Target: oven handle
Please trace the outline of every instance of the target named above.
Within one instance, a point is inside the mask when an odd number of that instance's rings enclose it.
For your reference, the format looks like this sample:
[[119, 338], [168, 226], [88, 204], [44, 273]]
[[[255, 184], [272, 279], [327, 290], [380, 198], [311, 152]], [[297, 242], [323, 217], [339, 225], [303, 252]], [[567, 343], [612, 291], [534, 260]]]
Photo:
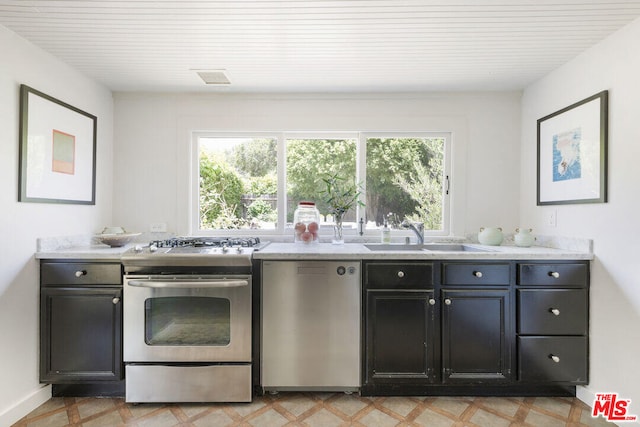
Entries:
[[246, 280], [242, 280], [222, 279], [220, 280], [204, 280], [182, 281], [162, 281], [130, 280], [127, 282], [129, 286], [152, 288], [227, 288], [248, 286], [250, 283]]

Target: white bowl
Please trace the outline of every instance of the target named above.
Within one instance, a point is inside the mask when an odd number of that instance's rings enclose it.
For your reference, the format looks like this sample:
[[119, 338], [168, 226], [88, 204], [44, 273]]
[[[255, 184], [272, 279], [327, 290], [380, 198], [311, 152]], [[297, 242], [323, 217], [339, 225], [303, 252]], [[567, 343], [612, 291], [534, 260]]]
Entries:
[[142, 233], [117, 233], [113, 234], [99, 234], [96, 236], [100, 241], [100, 242], [108, 245], [111, 247], [121, 247], [128, 243], [135, 237], [140, 235]]

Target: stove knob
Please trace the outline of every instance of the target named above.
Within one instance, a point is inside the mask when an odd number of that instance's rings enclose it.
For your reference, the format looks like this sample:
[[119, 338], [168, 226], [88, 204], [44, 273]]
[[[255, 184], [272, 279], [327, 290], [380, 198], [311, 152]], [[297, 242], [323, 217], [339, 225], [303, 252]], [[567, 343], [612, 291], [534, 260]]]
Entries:
[[143, 247], [140, 245], [135, 245], [134, 250], [134, 252], [139, 253], [143, 251]]
[[225, 244], [223, 247], [222, 245], [221, 251], [222, 249], [222, 253], [227, 253], [228, 249], [228, 248]]
[[237, 252], [238, 254], [242, 254], [243, 250], [242, 247], [238, 246], [237, 248]]
[[150, 245], [149, 248], [150, 252], [156, 252], [158, 250], [158, 246], [157, 246], [154, 244]]

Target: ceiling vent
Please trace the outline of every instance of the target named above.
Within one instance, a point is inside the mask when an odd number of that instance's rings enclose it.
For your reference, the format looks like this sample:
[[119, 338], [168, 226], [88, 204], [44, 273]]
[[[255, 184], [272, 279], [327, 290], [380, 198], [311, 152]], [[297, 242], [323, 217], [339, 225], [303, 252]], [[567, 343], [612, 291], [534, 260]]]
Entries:
[[212, 85], [225, 85], [230, 84], [230, 81], [226, 75], [224, 70], [202, 70], [200, 71], [196, 71], [205, 84]]

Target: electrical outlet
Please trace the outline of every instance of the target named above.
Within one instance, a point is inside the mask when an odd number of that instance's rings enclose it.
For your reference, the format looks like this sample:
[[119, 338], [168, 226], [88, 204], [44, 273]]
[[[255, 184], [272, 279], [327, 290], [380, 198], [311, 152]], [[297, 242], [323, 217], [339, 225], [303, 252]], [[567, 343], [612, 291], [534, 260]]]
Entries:
[[149, 227], [150, 232], [166, 232], [167, 230], [167, 224], [165, 223], [151, 223]]
[[557, 225], [557, 209], [552, 209], [548, 214], [547, 221], [547, 225], [551, 227], [556, 227]]

